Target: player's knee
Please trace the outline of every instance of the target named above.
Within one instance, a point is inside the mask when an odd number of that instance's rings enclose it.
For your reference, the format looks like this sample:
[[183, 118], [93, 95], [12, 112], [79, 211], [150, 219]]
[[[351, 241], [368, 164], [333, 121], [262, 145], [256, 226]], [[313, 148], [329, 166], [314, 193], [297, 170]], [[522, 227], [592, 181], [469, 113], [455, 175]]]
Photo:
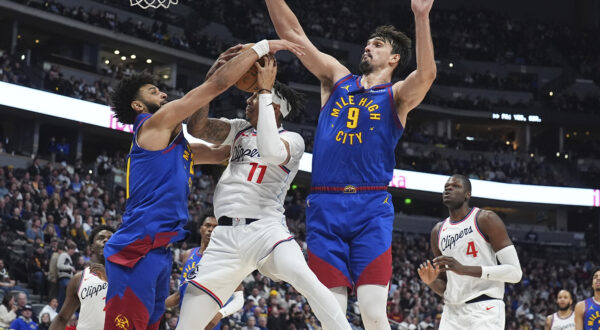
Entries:
[[364, 304], [359, 303], [360, 312], [364, 322], [372, 326], [378, 327], [379, 325], [387, 323], [387, 316], [385, 312], [385, 308], [381, 308], [378, 304]]

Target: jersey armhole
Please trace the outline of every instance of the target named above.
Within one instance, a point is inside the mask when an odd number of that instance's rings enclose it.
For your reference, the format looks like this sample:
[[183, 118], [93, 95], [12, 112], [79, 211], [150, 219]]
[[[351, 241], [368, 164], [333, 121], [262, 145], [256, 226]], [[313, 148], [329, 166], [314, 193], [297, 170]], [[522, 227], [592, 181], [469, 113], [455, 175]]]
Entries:
[[474, 221], [477, 232], [483, 237], [485, 241], [489, 243], [489, 239], [488, 238], [480, 229], [478, 223], [478, 219], [480, 212], [481, 214], [481, 209], [478, 209], [476, 215], [475, 213], [475, 217]]
[[84, 269], [81, 273], [80, 283], [78, 284], [78, 288], [76, 293], [78, 297], [79, 295], [79, 293], [83, 284], [83, 281], [85, 277], [85, 274], [86, 270], [89, 270], [89, 267], [86, 268], [84, 268]]

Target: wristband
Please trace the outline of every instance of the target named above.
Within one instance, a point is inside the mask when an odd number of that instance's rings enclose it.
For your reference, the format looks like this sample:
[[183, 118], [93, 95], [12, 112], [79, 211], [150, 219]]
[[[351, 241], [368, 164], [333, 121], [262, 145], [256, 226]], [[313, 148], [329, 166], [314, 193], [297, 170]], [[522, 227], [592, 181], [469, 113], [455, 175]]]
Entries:
[[259, 59], [268, 54], [270, 50], [269, 47], [268, 41], [265, 39], [263, 39], [251, 47], [257, 54]]
[[260, 95], [262, 91], [267, 91], [268, 93], [272, 93], [272, 91], [268, 89], [259, 89], [258, 92]]

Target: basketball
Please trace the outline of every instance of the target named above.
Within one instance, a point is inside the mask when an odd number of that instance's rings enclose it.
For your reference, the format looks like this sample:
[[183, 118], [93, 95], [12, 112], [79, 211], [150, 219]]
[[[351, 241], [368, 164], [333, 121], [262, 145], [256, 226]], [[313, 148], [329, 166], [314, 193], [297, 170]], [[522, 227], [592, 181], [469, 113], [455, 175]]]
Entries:
[[[253, 66], [236, 82], [235, 86], [240, 90], [252, 93], [258, 91], [257, 84], [256, 86], [257, 78], [257, 68]], [[248, 49], [254, 45], [254, 43], [249, 43], [244, 45], [240, 52], [242, 52]], [[262, 58], [258, 60], [263, 66], [264, 60]]]

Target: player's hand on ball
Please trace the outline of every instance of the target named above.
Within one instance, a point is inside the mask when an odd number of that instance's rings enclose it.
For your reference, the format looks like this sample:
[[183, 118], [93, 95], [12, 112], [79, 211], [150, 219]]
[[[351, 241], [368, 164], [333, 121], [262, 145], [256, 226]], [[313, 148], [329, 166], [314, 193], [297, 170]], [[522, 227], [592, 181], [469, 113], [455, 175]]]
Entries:
[[441, 272], [452, 271], [460, 275], [463, 269], [463, 265], [455, 259], [453, 257], [447, 256], [439, 256], [433, 259], [433, 265], [439, 268]]
[[438, 276], [440, 272], [440, 270], [438, 266], [433, 266], [431, 262], [428, 260], [420, 265], [419, 265], [418, 269], [418, 273], [422, 281], [428, 284], [432, 283]]
[[285, 40], [268, 40], [270, 52], [272, 55], [281, 50], [287, 50], [294, 53], [295, 55], [300, 56], [305, 55], [304, 50], [303, 52], [304, 47], [298, 44]]
[[222, 66], [228, 61], [241, 53], [243, 46], [244, 45], [238, 44], [236, 45], [231, 47], [219, 55], [219, 56], [215, 62], [211, 67], [207, 73], [206, 75], [206, 79], [213, 75], [216, 70]]
[[420, 15], [428, 15], [432, 7], [434, 0], [411, 0], [411, 8], [415, 16]]
[[254, 64], [257, 70], [257, 87], [259, 90], [264, 89], [271, 90], [274, 84], [275, 78], [277, 74], [277, 66], [275, 58], [271, 54], [264, 56], [264, 65], [261, 65], [259, 61]]

